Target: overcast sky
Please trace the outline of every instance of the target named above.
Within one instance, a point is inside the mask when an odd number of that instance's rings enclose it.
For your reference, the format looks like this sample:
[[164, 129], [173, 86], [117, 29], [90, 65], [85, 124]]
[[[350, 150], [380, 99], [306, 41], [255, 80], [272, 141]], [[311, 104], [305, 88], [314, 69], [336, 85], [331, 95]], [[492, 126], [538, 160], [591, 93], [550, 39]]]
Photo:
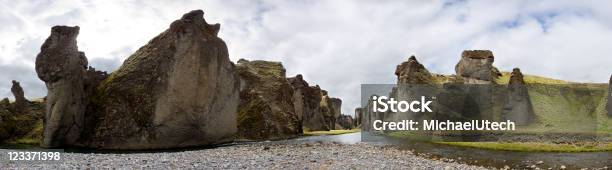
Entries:
[[462, 49], [491, 49], [496, 57], [494, 65], [504, 72], [518, 66], [524, 73], [582, 82], [606, 82], [612, 72], [612, 1], [562, 1], [558, 0], [542, 1], [425, 1], [298, 0], [260, 1], [238, 0], [148, 1], [104, 0], [75, 2], [56, 0], [26, 0], [22, 1], [0, 0], [0, 97], [12, 97], [10, 90], [11, 80], [20, 80], [29, 98], [46, 96], [45, 84], [37, 78], [34, 68], [34, 60], [53, 25], [77, 25], [81, 27], [78, 43], [79, 50], [85, 52], [90, 64], [99, 69], [109, 71], [117, 69], [123, 60], [155, 36], [169, 27], [170, 23], [189, 11], [195, 9], [203, 9], [208, 23], [221, 23], [220, 36], [228, 45], [231, 60], [235, 62], [240, 58], [282, 61], [290, 77], [301, 72], [310, 84], [318, 84], [332, 95], [344, 99], [343, 112], [350, 115], [359, 104], [360, 83], [395, 83], [395, 66], [413, 55], [432, 72], [448, 74], [454, 73], [454, 65], [458, 62]]

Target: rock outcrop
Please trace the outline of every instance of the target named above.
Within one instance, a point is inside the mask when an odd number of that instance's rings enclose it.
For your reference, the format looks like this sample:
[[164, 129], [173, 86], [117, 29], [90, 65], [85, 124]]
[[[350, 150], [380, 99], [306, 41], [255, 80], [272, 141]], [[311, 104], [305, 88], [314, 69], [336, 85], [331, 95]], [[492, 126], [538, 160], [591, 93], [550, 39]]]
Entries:
[[[182, 18], [173, 22], [168, 29], [151, 40], [128, 58], [121, 67], [107, 78], [97, 87], [96, 94], [92, 97], [94, 101], [90, 107], [93, 112], [87, 119], [87, 124], [82, 137], [82, 145], [89, 147], [109, 149], [155, 149], [184, 147], [216, 144], [232, 141], [236, 132], [236, 112], [239, 96], [239, 82], [234, 72], [234, 65], [229, 59], [227, 47], [224, 41], [217, 36], [220, 24], [210, 25], [203, 18], [203, 10], [194, 10], [182, 16]], [[104, 75], [92, 69], [87, 79], [98, 80]]]
[[28, 106], [28, 102], [24, 95], [24, 93], [23, 89], [18, 81], [13, 80], [12, 83], [11, 91], [15, 98], [15, 101], [13, 105], [13, 110], [15, 113], [22, 114], [29, 114]]
[[402, 63], [396, 67], [395, 74], [397, 77], [397, 83], [400, 84], [432, 84], [433, 82], [433, 77], [429, 72], [423, 65], [418, 62], [415, 56], [411, 56], [408, 60], [408, 61]]
[[528, 125], [534, 121], [535, 115], [531, 101], [529, 96], [527, 87], [523, 79], [523, 76], [519, 68], [514, 68], [511, 74], [508, 86], [508, 92], [506, 102], [502, 111], [502, 122], [507, 120], [514, 121], [518, 125]]
[[302, 133], [302, 125], [297, 114], [296, 114], [293, 100], [294, 96], [294, 91], [292, 86], [286, 78], [285, 70], [280, 62], [259, 61], [249, 61], [242, 59], [237, 62], [236, 70], [241, 79], [240, 98], [240, 103], [238, 107], [238, 135], [243, 138], [257, 140], [272, 139], [270, 140], [292, 138], [297, 136]]
[[288, 80], [293, 87], [295, 94], [294, 105], [296, 114], [301, 118], [302, 125], [304, 128], [304, 130], [315, 131], [326, 131], [331, 129], [325, 123], [325, 119], [324, 115], [320, 112], [321, 94], [322, 92], [320, 86], [311, 86], [303, 79], [302, 75], [298, 75], [294, 77], [288, 78]]
[[495, 80], [502, 74], [492, 65], [494, 61], [494, 57], [492, 52], [488, 50], [467, 50], [462, 53], [461, 59], [455, 68], [456, 74], [458, 77], [462, 79], [464, 83], [471, 84], [490, 84], [495, 83]]
[[36, 59], [36, 71], [39, 78], [45, 82], [48, 90], [44, 129], [44, 137], [41, 147], [58, 147], [64, 145], [70, 145], [76, 143], [83, 128], [84, 118], [84, 112], [86, 108], [86, 97], [84, 89], [84, 75], [88, 64], [84, 53], [78, 51], [76, 38], [79, 32], [79, 27], [57, 26], [52, 28], [51, 34], [42, 46], [41, 50]]
[[344, 129], [349, 130], [354, 128], [355, 127], [353, 121], [354, 123], [352, 116], [348, 115], [342, 115], [337, 118], [337, 120], [338, 124]]

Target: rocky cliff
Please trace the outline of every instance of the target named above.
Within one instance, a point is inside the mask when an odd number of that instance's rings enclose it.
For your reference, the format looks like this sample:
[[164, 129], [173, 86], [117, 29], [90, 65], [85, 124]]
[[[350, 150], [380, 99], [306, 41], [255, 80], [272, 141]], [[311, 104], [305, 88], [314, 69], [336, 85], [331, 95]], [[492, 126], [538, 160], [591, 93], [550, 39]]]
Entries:
[[299, 120], [298, 114], [296, 114], [293, 101], [295, 93], [291, 84], [287, 81], [284, 68], [280, 62], [274, 62], [255, 60], [257, 61], [249, 61], [242, 59], [237, 62], [236, 71], [240, 77], [241, 82], [240, 93], [240, 103], [238, 107], [238, 135], [243, 138], [256, 140], [271, 139], [283, 139], [296, 137], [302, 133], [302, 124]]
[[288, 80], [293, 87], [295, 94], [294, 105], [296, 114], [300, 116], [304, 130], [315, 131], [323, 131], [330, 130], [330, 128], [325, 122], [325, 115], [320, 111], [321, 103], [322, 98], [321, 97], [322, 89], [318, 86], [311, 86], [303, 79], [302, 75], [299, 74], [294, 77], [288, 78]]

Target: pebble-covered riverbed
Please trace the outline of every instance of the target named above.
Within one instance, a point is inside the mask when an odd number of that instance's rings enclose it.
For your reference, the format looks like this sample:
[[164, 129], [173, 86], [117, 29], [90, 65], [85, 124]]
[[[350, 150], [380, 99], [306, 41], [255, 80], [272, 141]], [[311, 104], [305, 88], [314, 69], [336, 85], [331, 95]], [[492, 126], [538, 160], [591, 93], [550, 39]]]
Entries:
[[102, 169], [110, 168], [125, 169], [233, 169], [356, 169], [439, 169], [484, 169], [486, 168], [457, 163], [447, 160], [432, 160], [417, 156], [409, 151], [396, 149], [391, 147], [374, 145], [362, 143], [352, 144], [342, 144], [326, 142], [300, 143], [265, 143], [258, 143], [233, 145], [207, 149], [171, 152], [149, 153], [124, 153], [120, 154], [100, 153], [64, 153], [62, 163], [54, 164], [2, 164], [0, 169], [20, 169], [24, 168], [47, 169], [85, 169], [89, 168]]

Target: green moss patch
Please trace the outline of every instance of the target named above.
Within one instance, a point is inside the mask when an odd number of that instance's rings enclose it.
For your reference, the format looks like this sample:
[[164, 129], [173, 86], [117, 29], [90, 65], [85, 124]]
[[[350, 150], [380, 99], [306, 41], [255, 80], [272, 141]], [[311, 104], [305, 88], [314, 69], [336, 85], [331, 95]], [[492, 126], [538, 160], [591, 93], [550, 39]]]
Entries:
[[360, 129], [352, 129], [348, 130], [339, 130], [321, 131], [304, 131], [304, 136], [312, 136], [329, 135], [339, 135], [344, 134], [353, 133], [361, 131]]

